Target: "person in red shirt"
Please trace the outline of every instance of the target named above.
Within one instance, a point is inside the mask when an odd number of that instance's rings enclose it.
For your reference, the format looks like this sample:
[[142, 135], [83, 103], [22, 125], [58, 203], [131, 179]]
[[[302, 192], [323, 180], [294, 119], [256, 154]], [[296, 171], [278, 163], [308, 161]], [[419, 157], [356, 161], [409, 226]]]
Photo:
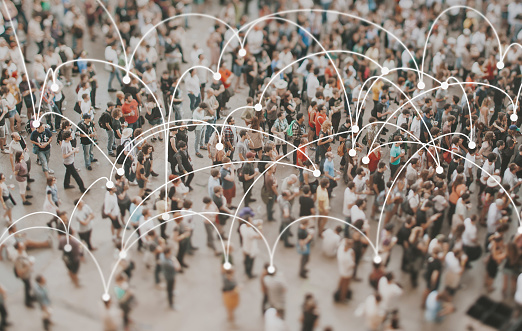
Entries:
[[377, 170], [378, 164], [381, 159], [381, 148], [377, 146], [378, 147], [374, 146], [375, 149], [368, 155], [368, 157], [370, 161], [368, 164], [368, 169], [369, 169], [371, 174], [372, 174]]
[[128, 127], [133, 129], [133, 131], [137, 128], [139, 127], [139, 123], [138, 119], [139, 115], [138, 104], [136, 100], [134, 100], [131, 94], [127, 93], [125, 96], [124, 102], [122, 106], [122, 113], [125, 120], [128, 124]]
[[327, 117], [327, 113], [326, 115], [327, 110], [325, 105], [321, 105], [320, 107], [319, 105], [319, 111], [315, 116], [315, 122], [316, 138], [319, 137], [320, 132], [322, 127], [323, 122], [326, 120]]
[[304, 167], [304, 164], [307, 159], [308, 161], [308, 158], [306, 154], [306, 146], [304, 146], [308, 143], [308, 139], [306, 138], [301, 138], [299, 148], [298, 146], [297, 153], [297, 165], [301, 167]]
[[225, 88], [226, 89], [230, 87], [231, 85], [231, 81], [230, 77], [232, 76], [232, 72], [227, 68], [227, 66], [225, 62], [222, 62], [219, 72], [221, 76], [220, 80], [221, 80]]

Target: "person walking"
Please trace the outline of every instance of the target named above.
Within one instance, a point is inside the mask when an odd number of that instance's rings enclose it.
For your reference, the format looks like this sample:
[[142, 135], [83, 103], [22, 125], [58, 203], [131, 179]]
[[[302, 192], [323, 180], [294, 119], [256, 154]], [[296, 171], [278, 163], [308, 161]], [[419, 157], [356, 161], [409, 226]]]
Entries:
[[80, 133], [80, 141], [82, 145], [85, 165], [88, 170], [92, 170], [91, 163], [99, 161], [94, 158], [93, 149], [94, 143], [96, 139], [97, 135], [96, 130], [92, 121], [90, 114], [83, 114], [83, 120], [78, 125]]
[[173, 297], [174, 295], [175, 277], [177, 272], [181, 271], [181, 266], [176, 257], [172, 255], [171, 249], [168, 246], [160, 255], [161, 265], [161, 269], [163, 273], [166, 283], [167, 299], [168, 297], [169, 307], [170, 309], [175, 310]]
[[107, 152], [109, 156], [115, 157], [116, 144], [115, 141], [115, 133], [112, 126], [112, 113], [116, 105], [112, 100], [107, 103], [107, 109], [101, 114], [99, 120], [98, 118], [98, 123], [101, 129], [105, 130], [107, 134]]
[[22, 242], [16, 242], [14, 246], [17, 256], [14, 262], [14, 270], [15, 276], [21, 280], [24, 284], [24, 288], [25, 306], [29, 308], [33, 308], [33, 303], [34, 299], [32, 295], [32, 291], [31, 276], [32, 276], [34, 261], [35, 263], [34, 257], [30, 257], [27, 253], [25, 244]]
[[40, 306], [42, 313], [42, 321], [44, 330], [46, 331], [50, 330], [50, 326], [53, 324], [51, 318], [51, 303], [48, 291], [46, 284], [46, 279], [41, 275], [37, 275], [35, 279], [36, 283], [34, 289], [35, 298]]
[[70, 189], [75, 187], [70, 184], [70, 180], [71, 176], [74, 178], [81, 192], [84, 193], [86, 190], [83, 181], [75, 167], [74, 162], [74, 155], [79, 152], [79, 148], [73, 148], [71, 143], [72, 139], [72, 133], [69, 131], [65, 131], [63, 134], [61, 146], [63, 161], [65, 168], [66, 168], [64, 180], [64, 189]]
[[93, 251], [97, 249], [91, 245], [91, 237], [93, 225], [94, 218], [95, 216], [93, 211], [91, 207], [84, 202], [84, 201], [80, 199], [76, 199], [74, 203], [76, 206], [76, 212], [74, 216], [77, 221], [78, 221], [79, 225], [78, 234], [81, 240], [82, 240], [86, 243], [89, 250]]
[[33, 150], [35, 151], [41, 164], [44, 173], [48, 178], [50, 174], [54, 174], [54, 170], [50, 169], [48, 163], [50, 159], [51, 145], [50, 145], [53, 139], [51, 131], [44, 125], [42, 123], [37, 129], [32, 132], [30, 138], [31, 142], [35, 145]]

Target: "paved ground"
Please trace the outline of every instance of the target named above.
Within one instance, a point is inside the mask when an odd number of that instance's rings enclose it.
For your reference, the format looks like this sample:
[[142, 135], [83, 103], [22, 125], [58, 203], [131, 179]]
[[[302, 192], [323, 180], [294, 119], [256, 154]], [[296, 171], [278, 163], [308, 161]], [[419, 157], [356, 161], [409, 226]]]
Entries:
[[[176, 313], [168, 310], [165, 292], [155, 289], [152, 273], [141, 264], [142, 256], [132, 248], [129, 253], [138, 266], [131, 283], [137, 294], [138, 304], [132, 315], [136, 323], [136, 330], [165, 330], [173, 328], [180, 330], [229, 330], [221, 297], [221, 260], [215, 257], [204, 245], [205, 235], [202, 220], [198, 224], [195, 232], [194, 243], [201, 248], [194, 256], [187, 259], [190, 268], [176, 279]], [[294, 249], [285, 249], [280, 245], [275, 256], [275, 266], [285, 275], [289, 285], [287, 300], [287, 320], [293, 331], [298, 329], [301, 303], [306, 292], [314, 293], [318, 300], [321, 317], [319, 323], [321, 327], [331, 325], [336, 330], [364, 330], [362, 320], [353, 315], [357, 306], [371, 291], [366, 279], [371, 266], [371, 252], [367, 253], [360, 267], [360, 274], [364, 281], [353, 285], [353, 301], [347, 305], [333, 304], [332, 295], [337, 285], [338, 275], [336, 261], [320, 255], [318, 247], [312, 251], [309, 280], [300, 279], [297, 273], [299, 258]], [[100, 318], [102, 309], [100, 297], [104, 291], [100, 275], [93, 261], [88, 255], [80, 270], [81, 288], [76, 290], [67, 276], [60, 252], [50, 249], [29, 252], [36, 257], [35, 273], [42, 273], [47, 277], [50, 294], [53, 302], [55, 330], [101, 330]], [[40, 328], [40, 314], [38, 309], [28, 310], [23, 305], [23, 284], [13, 276], [11, 263], [0, 263], [0, 281], [8, 290], [8, 306], [13, 326], [10, 330], [36, 330]], [[238, 267], [238, 279], [241, 286], [241, 302], [237, 312], [237, 330], [263, 330], [261, 311], [261, 297], [259, 280], [247, 280], [241, 268], [241, 252], [235, 251], [234, 256]], [[457, 312], [449, 317], [437, 330], [465, 330], [465, 310], [483, 291], [483, 267], [480, 261], [463, 278], [464, 290], [459, 292], [456, 298]], [[400, 272], [398, 265], [400, 250], [395, 248], [390, 268], [407, 290], [401, 299], [401, 313], [404, 330], [420, 330], [426, 327], [423, 322], [423, 312], [420, 308], [421, 293], [424, 289], [424, 281], [417, 290], [410, 289], [408, 277]], [[93, 253], [103, 272], [103, 277], [107, 279], [116, 257], [110, 238], [110, 223], [97, 216], [93, 236], [93, 244], [99, 249]], [[43, 174], [36, 166], [32, 173], [37, 180], [32, 186], [35, 204], [29, 208], [19, 205], [14, 210], [14, 219], [41, 209], [44, 196]], [[100, 176], [109, 176], [112, 167], [97, 150], [95, 154], [99, 161], [91, 172], [86, 170], [81, 155], [75, 159], [85, 183], [91, 184]], [[206, 19], [191, 19], [184, 47], [187, 53], [195, 35], [205, 35], [212, 22]], [[151, 179], [150, 187], [155, 188], [164, 183], [164, 150], [161, 143], [155, 142], [155, 170], [161, 177]], [[100, 181], [92, 187], [84, 199], [98, 214], [105, 189], [105, 181]], [[201, 198], [205, 193], [209, 170], [197, 172], [194, 182], [196, 191], [191, 195], [197, 211]], [[97, 65], [99, 86], [98, 104], [104, 106], [110, 99], [106, 92], [108, 75], [101, 65]], [[51, 166], [61, 184], [64, 169], [57, 146], [53, 144]], [[72, 211], [74, 199], [79, 197], [80, 193], [74, 190], [65, 192], [60, 188], [60, 194], [66, 210]], [[49, 217], [36, 215], [27, 218], [19, 223], [19, 228], [44, 225]], [[332, 202], [332, 215], [341, 217], [342, 193], [345, 185], [340, 185]], [[91, 58], [103, 59], [103, 46], [86, 41]], [[272, 245], [277, 235], [278, 224], [266, 224], [264, 228], [268, 242]], [[255, 273], [260, 274], [263, 263], [269, 260], [267, 252], [261, 244], [261, 252], [255, 263]], [[31, 230], [26, 233], [29, 238], [45, 240], [49, 233], [45, 230]], [[290, 166], [279, 166], [277, 173], [279, 180], [297, 171]], [[243, 106], [246, 90], [235, 96], [229, 105], [233, 108]], [[0, 159], [0, 170], [10, 174], [9, 156], [1, 154]], [[78, 77], [74, 84], [66, 90], [68, 104], [72, 105], [76, 96], [74, 90]], [[211, 165], [208, 159], [194, 159], [196, 169]], [[256, 217], [264, 218], [264, 205], [255, 202]], [[69, 108], [67, 115], [77, 122], [79, 116]], [[237, 236], [234, 228], [232, 239], [234, 246], [239, 247]], [[373, 222], [371, 237], [374, 241], [377, 222]], [[105, 146], [106, 136], [101, 132], [100, 145]], [[255, 195], [260, 202], [259, 193], [260, 185], [256, 185]], [[236, 206], [243, 191], [238, 188], [238, 196], [235, 200]], [[496, 299], [501, 299], [498, 291], [492, 296]], [[218, 7], [212, 7], [208, 12], [216, 12]], [[206, 41], [202, 38], [198, 41], [204, 46]], [[132, 187], [131, 192], [137, 193], [137, 187]], [[194, 137], [190, 133], [190, 139], [193, 144]], [[14, 179], [9, 178], [9, 183], [14, 183]]]

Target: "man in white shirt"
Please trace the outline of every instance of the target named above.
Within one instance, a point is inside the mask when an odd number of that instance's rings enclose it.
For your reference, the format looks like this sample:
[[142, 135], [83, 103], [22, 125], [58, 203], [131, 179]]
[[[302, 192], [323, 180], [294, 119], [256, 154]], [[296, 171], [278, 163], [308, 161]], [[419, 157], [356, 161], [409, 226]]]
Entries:
[[515, 163], [511, 163], [505, 171], [502, 183], [504, 185], [509, 185], [510, 189], [509, 192], [512, 192], [516, 190], [522, 183], [522, 181], [519, 181], [516, 174], [518, 167]]
[[349, 182], [344, 192], [343, 207], [343, 214], [345, 217], [345, 221], [349, 223], [351, 223], [351, 209], [352, 207], [355, 203], [357, 199], [357, 195], [355, 193], [355, 185], [353, 182]]
[[105, 68], [110, 72], [108, 84], [108, 92], [117, 92], [112, 86], [112, 82], [115, 76], [121, 85], [123, 86], [120, 72], [118, 68], [113, 65], [119, 65], [118, 64], [118, 58], [117, 45], [114, 41], [112, 44], [106, 47], [105, 52], [105, 60], [114, 64], [112, 65], [106, 64]]
[[119, 238], [121, 230], [121, 225], [119, 221], [120, 213], [120, 209], [118, 204], [118, 200], [116, 194], [116, 188], [115, 186], [110, 189], [108, 187], [106, 192], [104, 201], [103, 208], [102, 218], [110, 218], [112, 224], [111, 231], [113, 238]]
[[191, 75], [185, 79], [185, 84], [190, 101], [190, 110], [193, 112], [199, 105], [201, 101], [200, 81], [196, 70], [191, 70], [189, 74]]
[[261, 239], [261, 235], [255, 229], [252, 224], [244, 223], [240, 227], [240, 232], [242, 239], [242, 248], [244, 255], [244, 262], [245, 272], [250, 279], [256, 277], [252, 273], [255, 258], [258, 252], [257, 240]]
[[353, 240], [349, 238], [345, 238], [343, 242], [339, 246], [337, 253], [338, 268], [340, 276], [339, 287], [339, 295], [337, 301], [341, 302], [345, 301], [348, 297], [350, 282], [352, 278], [354, 273], [355, 263], [355, 253], [353, 249]]
[[342, 239], [341, 234], [343, 230], [342, 228], [339, 224], [335, 229], [329, 228], [323, 231], [322, 236], [323, 241], [322, 242], [322, 251], [324, 255], [331, 258], [336, 256], [338, 248], [340, 244]]
[[398, 310], [399, 306], [399, 298], [403, 292], [402, 288], [394, 282], [394, 278], [391, 272], [384, 275], [386, 276], [381, 277], [378, 283], [378, 291], [382, 298], [382, 307], [388, 314], [395, 310]]
[[310, 101], [315, 97], [317, 90], [320, 86], [320, 85], [319, 81], [317, 77], [319, 73], [320, 69], [316, 68], [312, 70], [314, 71], [309, 73], [306, 79], [307, 87], [307, 97], [308, 97]]

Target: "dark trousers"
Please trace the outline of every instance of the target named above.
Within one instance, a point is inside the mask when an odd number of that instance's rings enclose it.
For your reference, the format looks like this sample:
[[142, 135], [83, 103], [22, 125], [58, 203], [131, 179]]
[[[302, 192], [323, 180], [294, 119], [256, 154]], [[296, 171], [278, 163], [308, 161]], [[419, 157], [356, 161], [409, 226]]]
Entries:
[[194, 177], [193, 168], [191, 167], [189, 168], [185, 167], [185, 170], [190, 174], [188, 174], [185, 176], [181, 178], [185, 179], [183, 181], [185, 185], [185, 186], [190, 187], [190, 185]]
[[305, 275], [307, 271], [306, 268], [306, 266], [309, 260], [309, 254], [301, 254], [300, 266], [299, 273], [301, 275]]
[[32, 290], [30, 278], [26, 278], [28, 279], [22, 279], [22, 281], [24, 284], [24, 285], [25, 305], [28, 306], [32, 304], [33, 298], [31, 295], [31, 292]]
[[177, 256], [177, 258], [179, 262], [183, 267], [184, 264], [184, 257], [187, 251], [188, 247], [189, 241], [185, 239], [184, 239], [179, 242], [179, 248]]
[[244, 205], [247, 207], [251, 201], [252, 190], [250, 189], [252, 183], [243, 182], [243, 189], [246, 194], [244, 202]]
[[171, 278], [173, 279], [167, 279], [166, 282], [166, 286], [167, 296], [170, 308], [171, 306], [172, 308], [174, 304], [173, 300], [174, 292], [175, 278]]
[[[287, 227], [292, 223], [288, 221], [282, 221], [280, 227], [280, 231], [281, 235], [280, 240], [283, 240], [286, 248], [292, 244], [289, 241], [290, 229], [288, 228]], [[284, 233], [283, 231], [284, 229]]]
[[251, 278], [253, 275], [252, 276], [252, 271], [254, 263], [254, 258], [247, 254], [245, 254], [244, 257], [244, 262], [245, 272], [247, 276]]
[[267, 215], [267, 219], [268, 221], [272, 221], [274, 220], [273, 215], [273, 208], [275, 200], [275, 196], [273, 196], [269, 198], [266, 205]]
[[85, 191], [85, 187], [83, 181], [74, 166], [74, 163], [72, 163], [68, 165], [64, 165], [66, 169], [64, 181], [64, 187], [66, 187], [70, 185], [70, 180], [71, 176], [74, 178], [81, 191]]
[[155, 280], [155, 284], [159, 284], [160, 282], [161, 265], [157, 263], [156, 264], [154, 274]]
[[2, 330], [3, 331], [5, 326], [6, 326], [7, 322], [7, 320], [8, 314], [6, 309], [5, 304], [0, 304], [0, 316], [1, 320], [0, 325], [0, 330]]
[[397, 174], [395, 173], [399, 170], [400, 166], [400, 163], [396, 165], [394, 165], [390, 163], [390, 179], [394, 179], [392, 178]]
[[82, 240], [86, 243], [89, 250], [92, 250], [91, 240], [92, 228], [91, 230], [84, 232], [80, 232], [78, 233], [81, 240]]

